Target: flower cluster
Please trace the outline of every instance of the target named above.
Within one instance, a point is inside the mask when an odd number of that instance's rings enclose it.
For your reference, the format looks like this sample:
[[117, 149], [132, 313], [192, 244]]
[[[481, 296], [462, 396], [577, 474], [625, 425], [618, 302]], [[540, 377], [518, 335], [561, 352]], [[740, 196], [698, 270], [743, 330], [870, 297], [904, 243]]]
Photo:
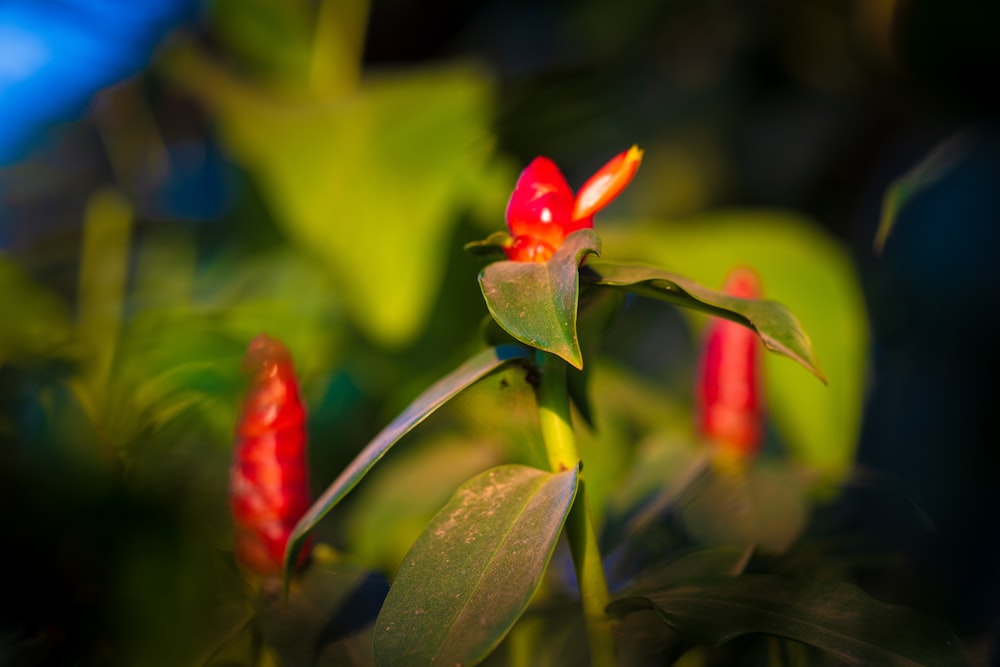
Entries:
[[580, 229], [593, 227], [593, 216], [611, 202], [631, 181], [641, 162], [642, 151], [634, 146], [613, 158], [589, 179], [575, 196], [563, 175], [553, 161], [545, 157], [537, 157], [522, 171], [508, 204], [506, 214], [507, 226], [512, 238], [505, 248], [508, 260], [545, 262], [555, 253], [569, 234]]

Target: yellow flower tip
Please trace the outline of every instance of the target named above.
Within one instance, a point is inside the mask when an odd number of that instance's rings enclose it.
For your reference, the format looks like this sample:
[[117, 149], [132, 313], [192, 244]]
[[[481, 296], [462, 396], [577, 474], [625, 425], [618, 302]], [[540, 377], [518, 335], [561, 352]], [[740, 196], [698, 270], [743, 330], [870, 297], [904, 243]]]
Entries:
[[629, 149], [618, 154], [593, 175], [580, 189], [575, 199], [572, 220], [580, 220], [593, 215], [605, 207], [624, 190], [634, 176], [641, 162], [643, 151], [634, 145]]
[[753, 457], [744, 452], [713, 442], [710, 461], [713, 469], [719, 476], [729, 479], [738, 479], [744, 477], [751, 465]]

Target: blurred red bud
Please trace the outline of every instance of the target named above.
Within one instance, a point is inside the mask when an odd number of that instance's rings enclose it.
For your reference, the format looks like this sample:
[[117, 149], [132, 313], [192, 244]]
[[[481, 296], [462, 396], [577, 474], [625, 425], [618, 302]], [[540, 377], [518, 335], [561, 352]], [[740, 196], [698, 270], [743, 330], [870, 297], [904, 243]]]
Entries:
[[[306, 414], [300, 397], [290, 353], [280, 341], [261, 334], [250, 343], [242, 368], [249, 375], [249, 383], [236, 429], [229, 493], [235, 528], [235, 551], [238, 562], [247, 570], [262, 577], [280, 576], [288, 537], [298, 520], [310, 506], [307, 449]], [[304, 565], [308, 550], [304, 549], [298, 565]]]
[[[761, 447], [763, 436], [762, 361], [762, 346], [755, 332], [747, 327], [725, 319], [713, 318], [705, 335], [696, 390], [696, 403], [700, 435], [724, 453], [734, 454], [743, 459], [753, 456]], [[730, 272], [725, 282], [724, 291], [729, 295], [744, 298], [759, 298], [762, 292], [759, 277], [749, 268], [737, 268]]]

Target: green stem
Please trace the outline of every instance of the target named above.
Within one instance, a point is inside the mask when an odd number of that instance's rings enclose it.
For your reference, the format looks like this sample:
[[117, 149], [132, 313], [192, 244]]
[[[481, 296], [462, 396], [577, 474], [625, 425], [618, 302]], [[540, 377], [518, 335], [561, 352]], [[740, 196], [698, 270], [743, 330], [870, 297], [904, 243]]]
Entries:
[[[581, 473], [577, 495], [566, 524], [567, 535], [578, 579], [582, 604], [587, 626], [592, 665], [599, 667], [612, 667], [615, 663], [613, 628], [611, 621], [604, 611], [610, 600], [595, 529], [587, 501], [585, 482]], [[537, 389], [541, 429], [551, 470], [556, 473], [579, 465], [580, 460], [571, 423], [566, 373], [567, 364], [554, 355], [539, 351], [535, 358], [540, 371], [539, 385]]]

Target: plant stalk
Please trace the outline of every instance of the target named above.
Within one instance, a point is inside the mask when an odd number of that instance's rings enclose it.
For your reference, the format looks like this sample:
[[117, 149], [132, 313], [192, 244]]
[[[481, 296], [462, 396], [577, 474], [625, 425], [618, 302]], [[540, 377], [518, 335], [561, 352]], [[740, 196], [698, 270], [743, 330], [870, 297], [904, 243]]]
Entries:
[[[581, 601], [587, 626], [592, 666], [597, 667], [613, 667], [616, 663], [612, 622], [604, 611], [610, 599], [594, 525], [587, 500], [585, 480], [581, 471], [577, 495], [566, 523], [566, 530], [579, 585]], [[570, 417], [570, 408], [567, 387], [567, 364], [561, 359], [549, 353], [540, 351], [535, 355], [541, 378], [537, 389], [540, 424], [550, 468], [554, 472], [560, 472], [578, 465], [580, 461]]]

